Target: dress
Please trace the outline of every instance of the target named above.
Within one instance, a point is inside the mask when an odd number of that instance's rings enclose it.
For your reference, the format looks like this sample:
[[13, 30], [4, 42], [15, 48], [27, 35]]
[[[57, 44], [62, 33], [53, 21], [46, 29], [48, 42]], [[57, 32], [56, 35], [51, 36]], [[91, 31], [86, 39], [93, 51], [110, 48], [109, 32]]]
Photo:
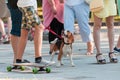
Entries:
[[120, 0], [117, 0], [117, 2], [118, 14], [120, 17]]
[[5, 0], [0, 0], [0, 18], [6, 17], [10, 17], [10, 13], [5, 2]]
[[115, 5], [115, 0], [104, 0], [104, 9], [98, 12], [93, 13], [98, 17], [101, 18], [105, 18], [110, 16], [114, 16], [117, 15], [116, 4]]

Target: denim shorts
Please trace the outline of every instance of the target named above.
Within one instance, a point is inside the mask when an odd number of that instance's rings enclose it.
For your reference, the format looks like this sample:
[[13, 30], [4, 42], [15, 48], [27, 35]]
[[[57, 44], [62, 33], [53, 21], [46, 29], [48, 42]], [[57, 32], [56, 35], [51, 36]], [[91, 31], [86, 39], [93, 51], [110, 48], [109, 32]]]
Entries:
[[29, 6], [27, 7], [20, 7], [19, 9], [21, 10], [22, 14], [22, 23], [21, 28], [24, 29], [29, 30], [33, 27], [38, 26], [40, 23], [40, 19], [35, 10], [33, 6]]
[[12, 25], [11, 34], [19, 37], [21, 33], [21, 27], [22, 15], [21, 11], [17, 8], [14, 9], [12, 8], [8, 5], [8, 7], [10, 11], [11, 15]]

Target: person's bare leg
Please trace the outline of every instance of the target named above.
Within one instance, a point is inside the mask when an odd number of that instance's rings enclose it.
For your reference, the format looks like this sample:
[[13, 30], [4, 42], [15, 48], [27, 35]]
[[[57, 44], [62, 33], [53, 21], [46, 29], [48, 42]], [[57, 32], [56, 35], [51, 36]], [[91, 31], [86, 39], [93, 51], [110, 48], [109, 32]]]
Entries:
[[8, 17], [7, 20], [8, 32], [8, 37], [10, 41], [11, 38], [10, 37], [11, 35], [10, 34], [12, 22], [11, 21], [11, 17]]
[[101, 27], [102, 19], [97, 17], [97, 16], [94, 15], [94, 22], [93, 35], [94, 41], [97, 51], [96, 57], [97, 63], [101, 64], [105, 64], [106, 62], [106, 61], [103, 57], [101, 52], [100, 43], [100, 31]]
[[41, 51], [42, 47], [43, 33], [44, 27], [41, 23], [40, 25], [35, 27], [34, 41], [35, 53], [35, 58], [40, 57], [42, 56]]
[[25, 48], [27, 43], [28, 35], [28, 30], [22, 29], [21, 30], [21, 34], [18, 45], [17, 54], [17, 59], [23, 60], [22, 59], [22, 57], [24, 53]]
[[19, 37], [14, 35], [11, 35], [11, 43], [13, 50], [14, 54], [14, 58], [13, 63], [17, 62], [16, 61], [17, 55], [17, 51], [18, 47]]
[[4, 23], [0, 17], [0, 30], [3, 36], [6, 35], [5, 28], [4, 27]]
[[91, 41], [89, 42], [87, 42], [87, 53], [85, 54], [89, 55], [92, 55], [93, 54], [94, 46], [93, 42]]
[[119, 49], [120, 49], [120, 36], [119, 36], [116, 47]]
[[113, 52], [114, 42], [114, 22], [113, 24], [114, 20], [114, 18], [115, 17], [111, 16], [106, 18], [106, 22], [108, 30], [108, 34], [109, 46], [109, 50], [110, 48], [109, 52]]
[[102, 19], [101, 19], [94, 15], [94, 24], [93, 33], [93, 37], [96, 49], [97, 49], [97, 54], [101, 53], [100, 46], [100, 31], [101, 27]]

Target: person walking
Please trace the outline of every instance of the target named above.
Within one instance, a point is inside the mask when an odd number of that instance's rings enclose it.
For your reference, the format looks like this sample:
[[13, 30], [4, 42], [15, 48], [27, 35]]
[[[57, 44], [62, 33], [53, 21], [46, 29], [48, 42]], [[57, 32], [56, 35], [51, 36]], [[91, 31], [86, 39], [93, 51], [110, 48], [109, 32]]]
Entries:
[[41, 49], [42, 51], [42, 43], [44, 27], [40, 20], [40, 19], [37, 13], [37, 1], [35, 0], [18, 0], [17, 4], [22, 13], [22, 21], [21, 30], [21, 34], [20, 39], [18, 45], [19, 48], [17, 50], [17, 56], [16, 63], [22, 63], [22, 57], [24, 53], [25, 48], [27, 43], [28, 37], [28, 33], [33, 26], [35, 28], [34, 39], [35, 56], [35, 63], [44, 64], [46, 65], [50, 63], [49, 61], [43, 59], [42, 56]]
[[65, 3], [64, 8], [64, 28], [65, 30], [69, 30], [70, 32], [74, 33], [74, 23], [76, 19], [77, 21], [79, 26], [80, 32], [81, 38], [82, 36], [82, 41], [87, 43], [87, 55], [91, 55], [93, 52], [93, 45], [92, 41], [93, 41], [91, 33], [90, 26], [88, 23], [89, 23], [89, 11], [90, 13], [89, 5], [84, 1], [86, 0], [74, 0], [76, 1], [72, 0], [65, 0], [64, 5]]
[[[0, 30], [2, 34], [2, 36], [0, 40], [2, 41], [3, 44], [10, 43], [9, 39], [7, 38], [11, 35], [9, 35], [9, 30], [8, 30], [8, 35], [7, 35], [6, 31], [5, 31], [4, 22], [3, 21], [2, 18], [7, 18], [8, 21], [7, 21], [9, 23], [8, 26], [9, 28], [8, 29], [10, 29], [11, 26], [11, 24], [10, 24], [10, 13], [7, 7], [5, 0], [0, 0]], [[8, 36], [9, 35], [9, 36]]]
[[[114, 52], [115, 51], [120, 53], [120, 34], [116, 45], [114, 48]], [[118, 16], [120, 16], [120, 0], [117, 0], [117, 4]]]
[[63, 17], [64, 3], [60, 3], [59, 0], [44, 0], [42, 1], [43, 15], [43, 19], [44, 17], [43, 23], [45, 27], [50, 27], [50, 29], [56, 33], [58, 35], [60, 36], [58, 36], [57, 36], [49, 31], [48, 39], [48, 41], [49, 39], [50, 49], [49, 53], [51, 54], [51, 52], [53, 48], [54, 44], [52, 43], [57, 37], [60, 41], [62, 39], [58, 37], [61, 36], [61, 34], [64, 28], [63, 25], [64, 21], [63, 23]]
[[[14, 56], [13, 63], [15, 63], [16, 62], [17, 54], [18, 45], [21, 32], [21, 24], [22, 18], [22, 14], [17, 5], [17, 1], [19, 0], [8, 0], [8, 4], [7, 2], [8, 6], [8, 8], [10, 11], [12, 24], [12, 28], [10, 34], [11, 32], [11, 45], [13, 50]], [[18, 18], [18, 16], [19, 16], [19, 17]]]
[[113, 50], [114, 48], [113, 49], [114, 45], [114, 17], [117, 13], [116, 8], [115, 0], [103, 0], [104, 4], [104, 9], [100, 10], [102, 11], [94, 12], [93, 14], [94, 18], [94, 22], [93, 35], [94, 40], [96, 49], [97, 51], [96, 57], [97, 63], [104, 64], [106, 63], [106, 60], [103, 56], [103, 54], [101, 50], [100, 43], [100, 32], [102, 21], [103, 17], [104, 18], [106, 19], [106, 23], [108, 32], [109, 48], [109, 52], [108, 54], [110, 61], [110, 62], [117, 63], [118, 61], [118, 60], [115, 55]]

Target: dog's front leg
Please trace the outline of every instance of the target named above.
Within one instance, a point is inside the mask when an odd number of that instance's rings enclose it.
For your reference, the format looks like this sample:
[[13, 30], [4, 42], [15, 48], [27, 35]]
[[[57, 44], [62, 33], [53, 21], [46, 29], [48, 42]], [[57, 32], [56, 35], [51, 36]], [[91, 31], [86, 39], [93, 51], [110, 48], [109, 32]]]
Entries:
[[72, 67], [76, 67], [75, 66], [73, 62], [72, 55], [71, 53], [69, 54], [70, 58], [70, 62]]
[[59, 67], [62, 65], [63, 65], [62, 62], [63, 50], [63, 44], [61, 44], [60, 50], [58, 56], [58, 61], [56, 66]]

